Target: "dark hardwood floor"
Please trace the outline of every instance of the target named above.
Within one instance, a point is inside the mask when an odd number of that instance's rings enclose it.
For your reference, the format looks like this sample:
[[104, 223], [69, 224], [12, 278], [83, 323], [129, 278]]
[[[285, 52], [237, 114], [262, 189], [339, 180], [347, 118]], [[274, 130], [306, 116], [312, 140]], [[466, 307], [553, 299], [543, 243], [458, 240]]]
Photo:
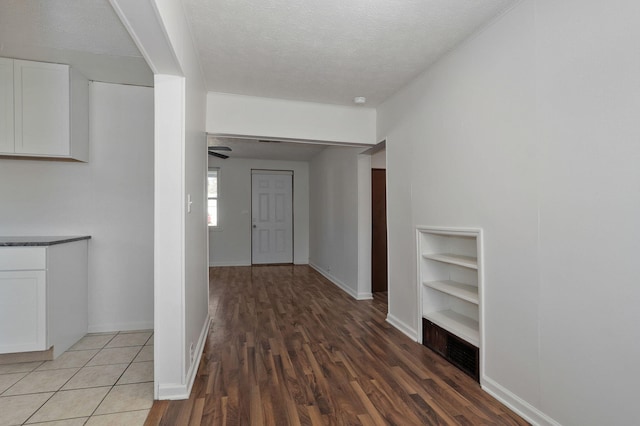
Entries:
[[377, 293], [372, 301], [356, 301], [307, 266], [271, 266], [267, 267], [223, 267], [210, 269], [210, 310], [212, 321], [203, 357], [190, 398], [182, 401], [155, 401], [145, 425], [433, 425], [523, 425], [527, 423], [480, 389], [478, 384], [434, 353], [403, 335], [385, 321], [387, 309], [386, 293]]

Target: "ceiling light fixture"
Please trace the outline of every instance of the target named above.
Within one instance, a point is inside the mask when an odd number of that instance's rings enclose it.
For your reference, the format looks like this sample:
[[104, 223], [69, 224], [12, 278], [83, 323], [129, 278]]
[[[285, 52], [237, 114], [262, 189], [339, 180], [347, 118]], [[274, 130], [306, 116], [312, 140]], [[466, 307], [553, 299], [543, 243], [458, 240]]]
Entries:
[[358, 96], [353, 99], [353, 102], [358, 105], [362, 105], [366, 103], [366, 97], [360, 96]]

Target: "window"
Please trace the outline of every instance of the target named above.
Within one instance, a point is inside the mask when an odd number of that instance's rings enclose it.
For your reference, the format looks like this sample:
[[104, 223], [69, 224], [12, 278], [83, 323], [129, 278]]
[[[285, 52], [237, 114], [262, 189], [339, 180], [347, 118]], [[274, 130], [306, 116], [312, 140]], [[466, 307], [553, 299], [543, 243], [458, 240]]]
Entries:
[[218, 207], [219, 185], [219, 169], [215, 169], [209, 169], [207, 177], [208, 215], [208, 225], [211, 227], [218, 227]]

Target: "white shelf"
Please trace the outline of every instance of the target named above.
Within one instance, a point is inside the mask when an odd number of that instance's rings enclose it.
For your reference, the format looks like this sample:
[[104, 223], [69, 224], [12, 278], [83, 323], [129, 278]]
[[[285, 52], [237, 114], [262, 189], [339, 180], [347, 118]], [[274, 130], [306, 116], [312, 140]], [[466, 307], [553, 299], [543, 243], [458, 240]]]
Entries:
[[450, 295], [474, 304], [478, 306], [479, 302], [478, 287], [449, 280], [442, 281], [433, 281], [424, 283], [425, 286]]
[[424, 313], [424, 318], [429, 320], [473, 345], [479, 348], [479, 323], [475, 320], [450, 310], [446, 310], [442, 311]]
[[424, 254], [423, 255], [424, 258], [441, 262], [460, 266], [472, 269], [478, 269], [477, 261], [477, 257], [465, 256], [456, 254], [444, 253]]

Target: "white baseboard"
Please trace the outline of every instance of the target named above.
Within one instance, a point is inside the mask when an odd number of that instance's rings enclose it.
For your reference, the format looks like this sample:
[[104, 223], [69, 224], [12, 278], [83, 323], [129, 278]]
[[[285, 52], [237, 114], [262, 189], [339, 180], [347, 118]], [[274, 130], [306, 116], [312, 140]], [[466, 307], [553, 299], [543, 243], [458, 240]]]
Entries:
[[534, 425], [545, 426], [561, 426], [560, 424], [530, 404], [508, 390], [491, 379], [483, 375], [481, 382], [481, 388], [506, 406], [529, 422]]
[[156, 400], [180, 400], [188, 398], [188, 392], [186, 397], [184, 397], [186, 390], [186, 385], [182, 384], [157, 384], [157, 389], [155, 397]]
[[97, 333], [114, 332], [123, 331], [146, 330], [154, 330], [154, 325], [153, 321], [146, 321], [144, 322], [135, 322], [117, 323], [105, 324], [93, 325], [89, 325], [88, 330], [89, 333]]
[[186, 380], [187, 386], [187, 390], [184, 397], [185, 399], [189, 398], [190, 393], [195, 379], [197, 374], [205, 344], [211, 322], [211, 318], [208, 314], [205, 321], [203, 325], [198, 341], [194, 350], [194, 359], [187, 373]]
[[307, 259], [297, 259], [299, 260], [294, 260], [294, 265], [307, 265], [309, 264], [309, 260]]
[[188, 399], [197, 374], [208, 332], [211, 320], [210, 316], [208, 314], [202, 329], [196, 346], [194, 350], [194, 359], [186, 375], [184, 384], [179, 384], [175, 383], [171, 384], [159, 384], [156, 393], [156, 399], [161, 400], [177, 400]]
[[418, 334], [416, 330], [394, 316], [388, 313], [387, 316], [386, 321], [401, 332], [414, 341], [418, 341]]
[[223, 261], [221, 262], [209, 262], [209, 267], [216, 267], [235, 266], [251, 266], [250, 262], [243, 261], [233, 262]]
[[318, 272], [335, 285], [342, 290], [348, 294], [353, 298], [360, 301], [358, 293], [355, 291], [344, 283], [329, 273], [325, 271], [317, 265], [310, 261], [308, 265]]
[[370, 292], [365, 292], [363, 293], [358, 293], [357, 297], [355, 298], [358, 300], [369, 300], [373, 299], [373, 294]]

